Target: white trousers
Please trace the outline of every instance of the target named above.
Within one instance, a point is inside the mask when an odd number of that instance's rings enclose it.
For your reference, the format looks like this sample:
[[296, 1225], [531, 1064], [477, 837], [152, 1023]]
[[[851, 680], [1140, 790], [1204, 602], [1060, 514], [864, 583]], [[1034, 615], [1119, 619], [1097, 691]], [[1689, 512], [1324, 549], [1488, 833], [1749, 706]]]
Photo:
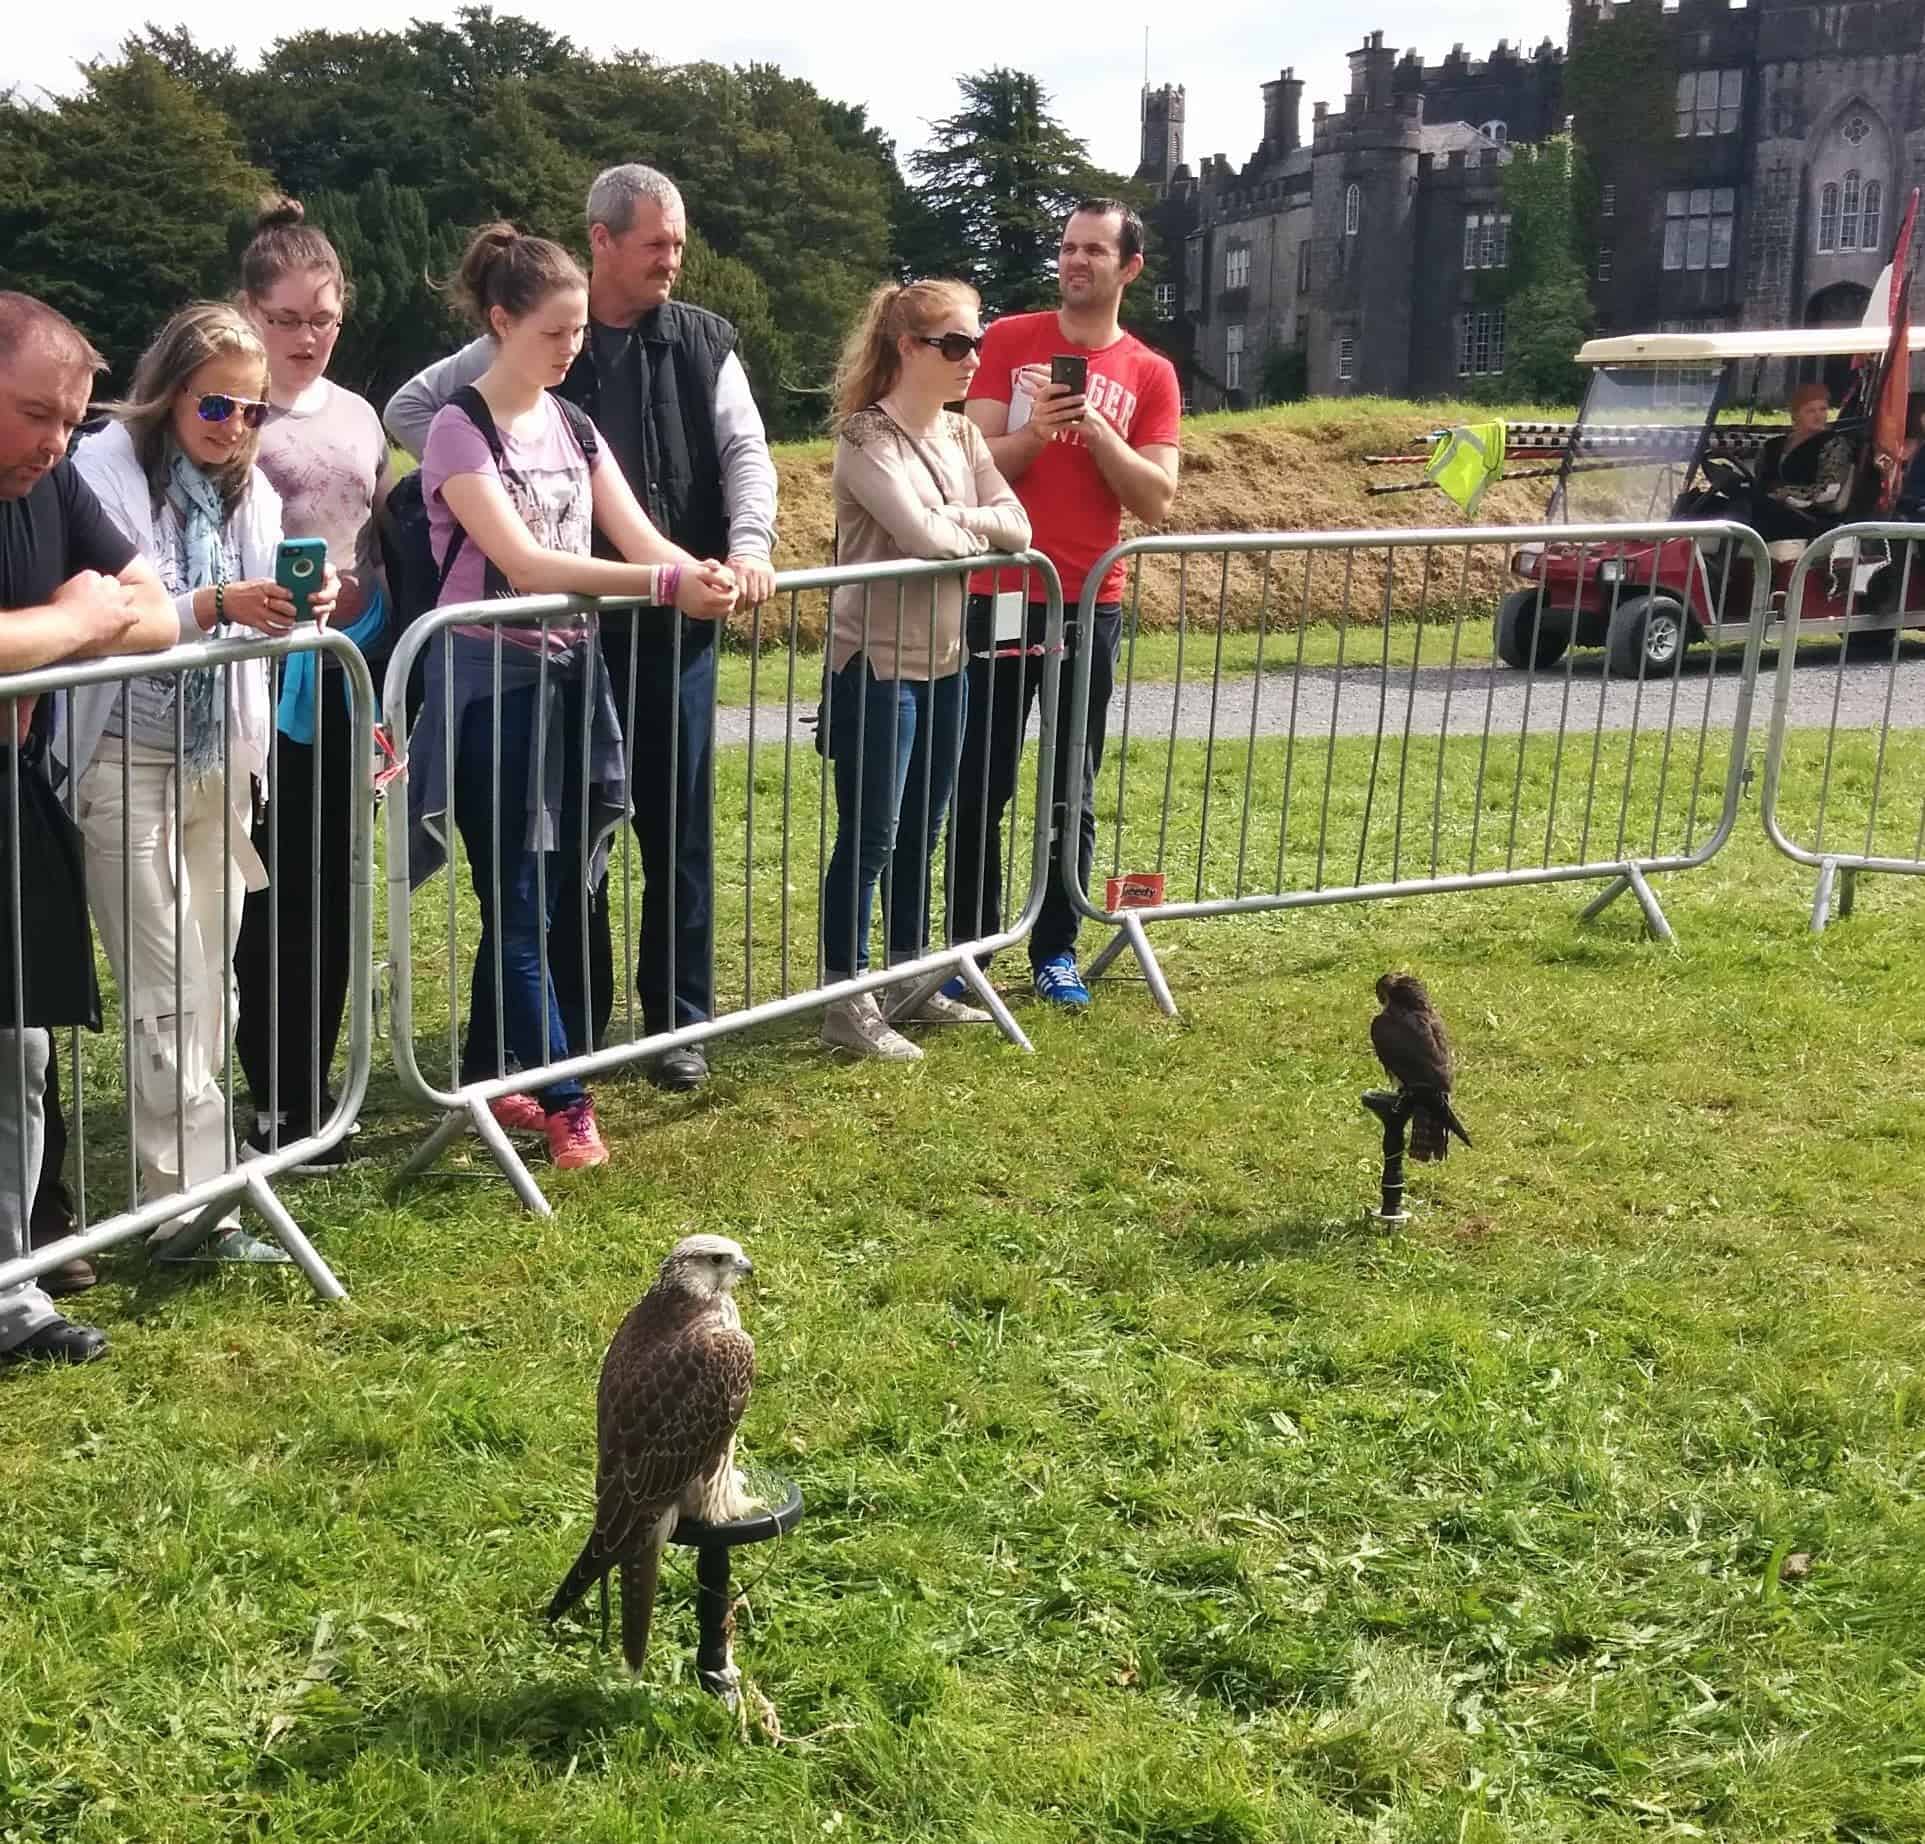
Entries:
[[236, 1002], [231, 963], [245, 896], [243, 853], [252, 856], [243, 826], [224, 807], [220, 774], [184, 785], [176, 775], [171, 753], [131, 744], [123, 772], [121, 739], [108, 736], [78, 785], [78, 819], [84, 835], [89, 902], [119, 989], [133, 1053], [132, 1135], [138, 1157], [144, 1202], [169, 1195], [229, 1170], [229, 1108], [224, 1082]]

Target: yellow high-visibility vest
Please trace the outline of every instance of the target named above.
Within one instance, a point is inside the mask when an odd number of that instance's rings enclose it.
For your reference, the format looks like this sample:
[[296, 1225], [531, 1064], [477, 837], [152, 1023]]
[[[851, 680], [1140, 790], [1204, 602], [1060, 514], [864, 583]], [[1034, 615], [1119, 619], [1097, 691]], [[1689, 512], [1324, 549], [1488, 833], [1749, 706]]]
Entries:
[[1473, 515], [1487, 488], [1502, 475], [1506, 443], [1506, 424], [1500, 419], [1453, 429], [1439, 441], [1426, 468], [1426, 479], [1443, 491], [1468, 516]]

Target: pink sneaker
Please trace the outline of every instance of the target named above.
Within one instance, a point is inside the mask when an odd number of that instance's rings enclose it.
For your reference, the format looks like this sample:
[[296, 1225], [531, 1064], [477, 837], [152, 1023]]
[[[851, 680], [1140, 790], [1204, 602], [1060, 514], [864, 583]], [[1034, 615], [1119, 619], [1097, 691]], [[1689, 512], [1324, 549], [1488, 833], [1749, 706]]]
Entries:
[[546, 1118], [546, 1130], [552, 1160], [557, 1169], [570, 1170], [599, 1166], [607, 1162], [610, 1154], [600, 1134], [592, 1100], [585, 1096]]
[[489, 1103], [490, 1111], [501, 1126], [511, 1133], [546, 1134], [548, 1118], [540, 1104], [530, 1095], [523, 1093], [512, 1093], [496, 1098]]

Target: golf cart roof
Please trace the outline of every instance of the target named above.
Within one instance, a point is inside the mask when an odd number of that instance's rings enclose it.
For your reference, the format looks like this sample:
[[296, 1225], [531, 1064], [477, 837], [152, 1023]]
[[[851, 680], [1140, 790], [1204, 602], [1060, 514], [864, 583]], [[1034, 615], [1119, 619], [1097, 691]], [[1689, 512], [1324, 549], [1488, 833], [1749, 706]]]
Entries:
[[[1593, 366], [1646, 363], [1685, 364], [1719, 363], [1730, 360], [1819, 357], [1884, 353], [1890, 342], [1890, 327], [1873, 325], [1774, 330], [1760, 329], [1718, 333], [1665, 333], [1622, 336], [1588, 340], [1576, 355], [1579, 363]], [[1909, 350], [1914, 353], [1925, 351], [1925, 325], [1915, 324], [1909, 328]]]

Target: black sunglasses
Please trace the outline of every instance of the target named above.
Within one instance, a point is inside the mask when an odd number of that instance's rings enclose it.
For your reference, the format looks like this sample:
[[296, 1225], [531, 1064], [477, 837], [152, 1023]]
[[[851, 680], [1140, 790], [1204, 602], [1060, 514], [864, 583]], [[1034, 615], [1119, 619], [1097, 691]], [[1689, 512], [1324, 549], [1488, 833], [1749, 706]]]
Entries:
[[197, 410], [200, 420], [217, 425], [226, 421], [238, 411], [247, 429], [257, 430], [263, 426], [271, 407], [267, 402], [234, 397], [220, 393], [207, 393], [198, 398]]
[[918, 342], [938, 350], [944, 359], [951, 362], [959, 362], [972, 353], [979, 352], [984, 342], [984, 335], [971, 336], [952, 331], [938, 336], [917, 336]]

